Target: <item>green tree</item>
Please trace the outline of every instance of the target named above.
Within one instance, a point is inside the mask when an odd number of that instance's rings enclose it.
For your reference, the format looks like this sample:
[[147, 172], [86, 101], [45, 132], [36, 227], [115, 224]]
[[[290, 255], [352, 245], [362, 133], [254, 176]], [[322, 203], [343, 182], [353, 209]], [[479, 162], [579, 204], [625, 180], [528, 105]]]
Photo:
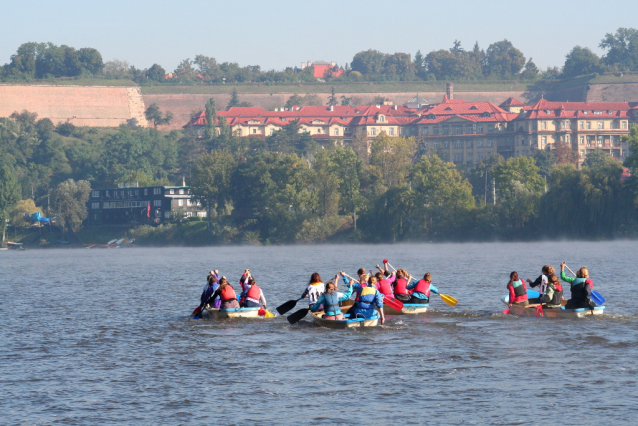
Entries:
[[151, 80], [158, 82], [164, 82], [165, 80], [166, 72], [164, 68], [157, 64], [153, 64], [146, 72], [146, 77]]
[[493, 172], [498, 190], [502, 193], [509, 192], [513, 193], [513, 182], [520, 182], [526, 188], [531, 191], [539, 194], [543, 192], [545, 185], [544, 179], [540, 176], [538, 167], [533, 158], [522, 156], [511, 158], [499, 164], [495, 167]]
[[416, 143], [414, 138], [396, 137], [391, 137], [383, 133], [373, 140], [371, 144], [371, 164], [380, 174], [384, 187], [388, 188], [400, 186], [404, 183], [415, 155], [416, 149]]
[[629, 149], [630, 155], [626, 158], [624, 162], [624, 166], [630, 168], [633, 175], [638, 175], [638, 125], [633, 124], [630, 130], [630, 134], [622, 136], [622, 142], [629, 142]]
[[539, 173], [547, 179], [551, 174], [553, 166], [556, 162], [556, 158], [553, 152], [547, 150], [541, 149], [537, 149], [532, 151], [532, 157], [535, 160], [536, 164], [539, 168]]
[[339, 192], [340, 194], [340, 207], [351, 215], [354, 229], [357, 230], [357, 214], [361, 209], [365, 207], [365, 199], [361, 193], [361, 183], [359, 177], [363, 166], [361, 161], [356, 154], [351, 148], [347, 148], [337, 147], [332, 156], [334, 162], [336, 166], [335, 172], [338, 176], [340, 180]]
[[531, 56], [525, 66], [525, 68], [521, 73], [521, 77], [524, 79], [529, 80], [533, 80], [538, 78], [540, 74], [539, 70], [533, 61]]
[[174, 73], [180, 78], [192, 81], [196, 80], [197, 76], [197, 72], [193, 66], [193, 62], [188, 58], [181, 62], [175, 70]]
[[217, 137], [217, 126], [218, 122], [217, 115], [216, 106], [214, 98], [209, 98], [205, 106], [206, 118], [206, 135], [209, 139]]
[[172, 120], [173, 116], [172, 112], [168, 111], [163, 115], [159, 107], [156, 103], [152, 103], [145, 111], [145, 117], [148, 121], [152, 121], [155, 129], [158, 126], [171, 124], [170, 123]]
[[227, 110], [229, 110], [234, 107], [239, 107], [240, 103], [238, 93], [236, 87], [233, 87], [233, 89], [231, 92], [231, 97], [227, 106]]
[[621, 166], [621, 162], [619, 160], [615, 159], [608, 153], [599, 149], [597, 149], [587, 153], [585, 161], [583, 162], [583, 166], [595, 169], [599, 169], [607, 167], [613, 166], [617, 168]]
[[203, 203], [207, 207], [208, 227], [210, 229], [212, 212], [215, 210], [218, 216], [222, 214], [231, 200], [231, 178], [236, 166], [235, 160], [231, 154], [225, 151], [219, 151], [213, 150], [208, 154], [202, 155], [193, 168], [191, 174], [191, 187], [194, 198]]
[[505, 39], [505, 40], [494, 43], [489, 46], [486, 53], [486, 75], [490, 75], [502, 78], [516, 78], [524, 67], [525, 63], [525, 58], [522, 52], [514, 47], [511, 42]]
[[364, 75], [370, 75], [381, 74], [383, 71], [386, 55], [376, 50], [371, 49], [366, 51], [362, 51], [356, 54], [353, 58], [351, 65], [352, 70], [360, 73]]
[[330, 106], [334, 106], [338, 105], [338, 101], [335, 94], [335, 90], [334, 86], [331, 86], [331, 95], [329, 98], [327, 105]]
[[76, 181], [72, 179], [68, 179], [60, 184], [54, 189], [51, 202], [55, 213], [59, 218], [63, 229], [66, 228], [73, 232], [78, 232], [82, 225], [88, 214], [86, 205], [89, 199], [91, 190], [91, 186], [89, 182], [84, 180]]
[[12, 209], [20, 199], [21, 195], [21, 190], [17, 179], [12, 169], [6, 164], [0, 161], [0, 225], [2, 228], [2, 245], [4, 248], [5, 244], [6, 220], [9, 219], [9, 214]]
[[330, 153], [325, 150], [319, 150], [314, 156], [314, 161], [311, 168], [312, 172], [311, 176], [313, 191], [317, 198], [318, 212], [320, 217], [337, 215], [340, 197], [339, 187], [342, 182], [337, 172], [337, 166], [332, 160]]
[[304, 155], [315, 150], [316, 144], [309, 133], [306, 131], [301, 131], [302, 129], [299, 124], [299, 120], [293, 120], [287, 125], [276, 131], [271, 135], [266, 137], [266, 143], [269, 149], [269, 150], [288, 154], [293, 152], [299, 155]]
[[99, 51], [93, 48], [82, 48], [78, 50], [77, 55], [82, 71], [95, 75], [101, 74], [104, 68], [104, 65], [102, 57]]
[[600, 48], [607, 50], [606, 54], [603, 58], [603, 62], [609, 66], [616, 67], [621, 70], [638, 70], [638, 30], [631, 28], [619, 28], [615, 34], [607, 33], [599, 45]]
[[288, 99], [285, 104], [285, 107], [290, 109], [294, 107], [295, 106], [302, 105], [303, 103], [303, 98], [297, 94], [296, 93], [291, 96]]
[[600, 62], [600, 58], [596, 54], [586, 47], [575, 46], [567, 55], [563, 69], [562, 76], [568, 78], [594, 73], [601, 72], [602, 68]]

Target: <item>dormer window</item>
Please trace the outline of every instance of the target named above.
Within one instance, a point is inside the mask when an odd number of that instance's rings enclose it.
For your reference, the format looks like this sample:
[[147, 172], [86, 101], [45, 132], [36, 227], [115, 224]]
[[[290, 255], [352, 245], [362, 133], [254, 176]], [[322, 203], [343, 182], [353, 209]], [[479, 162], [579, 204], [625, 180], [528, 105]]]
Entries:
[[377, 121], [380, 122], [385, 122], [386, 120], [385, 121], [385, 116], [383, 115], [379, 115]]
[[613, 115], [613, 111], [610, 110], [606, 112], [608, 113], [606, 114]]
[[469, 109], [472, 110], [476, 110], [479, 109], [475, 106], [473, 106]]
[[550, 115], [551, 114], [551, 110], [546, 110], [546, 114]]
[[588, 115], [588, 111], [583, 111], [584, 116], [585, 115]]
[[429, 114], [425, 117], [428, 119], [435, 119], [436, 117], [436, 115], [434, 114]]
[[445, 111], [450, 111], [453, 109], [451, 107], [447, 107], [446, 109], [445, 107]]
[[594, 111], [593, 113], [596, 115], [601, 115], [604, 113], [601, 111]]
[[485, 112], [481, 114], [481, 117], [487, 118], [491, 116], [491, 113], [489, 112]]

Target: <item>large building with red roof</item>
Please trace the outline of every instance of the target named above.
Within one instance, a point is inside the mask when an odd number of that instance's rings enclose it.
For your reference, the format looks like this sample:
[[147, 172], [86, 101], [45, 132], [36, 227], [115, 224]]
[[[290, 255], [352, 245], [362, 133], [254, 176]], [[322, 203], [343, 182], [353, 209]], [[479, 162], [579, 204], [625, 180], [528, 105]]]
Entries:
[[[506, 158], [516, 156], [528, 156], [536, 149], [553, 150], [560, 141], [568, 144], [578, 153], [581, 163], [590, 150], [603, 149], [619, 160], [627, 156], [628, 144], [621, 141], [621, 136], [628, 134], [631, 123], [638, 117], [638, 104], [626, 103], [549, 102], [542, 99], [529, 106], [512, 97], [498, 106], [490, 102], [469, 102], [453, 99], [453, 88], [449, 88], [441, 103], [424, 105], [418, 109], [394, 105], [348, 106], [298, 106], [267, 111], [261, 108], [234, 108], [217, 114], [237, 136], [267, 137], [297, 119], [302, 131], [308, 132], [320, 144], [349, 144], [358, 135], [372, 139], [379, 135], [415, 137], [423, 150], [437, 154], [450, 161], [472, 165], [498, 152]], [[202, 129], [206, 124], [205, 111], [192, 118], [186, 126]]]

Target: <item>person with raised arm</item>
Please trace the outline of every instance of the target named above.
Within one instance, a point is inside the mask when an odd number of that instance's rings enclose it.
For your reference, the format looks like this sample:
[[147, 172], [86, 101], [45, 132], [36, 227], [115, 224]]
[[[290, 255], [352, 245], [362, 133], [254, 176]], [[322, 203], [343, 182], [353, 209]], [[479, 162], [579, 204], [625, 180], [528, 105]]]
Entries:
[[570, 284], [571, 298], [566, 302], [565, 309], [591, 308], [595, 305], [591, 298], [591, 292], [593, 289], [593, 281], [589, 277], [589, 273], [587, 267], [581, 267], [576, 273], [576, 278], [566, 276], [564, 271], [566, 262], [562, 262], [560, 265], [561, 269], [560, 275], [560, 279]]
[[[325, 286], [325, 291], [319, 297], [316, 303], [309, 308], [313, 312], [317, 312], [323, 305], [324, 314], [323, 318], [327, 319], [344, 320], [345, 318], [340, 309], [339, 302], [341, 302], [349, 299], [352, 293], [352, 286], [347, 284], [347, 291], [340, 296], [338, 295], [337, 290], [339, 275], [335, 275], [334, 281], [328, 282]], [[344, 277], [344, 282], [347, 280]], [[341, 274], [345, 274], [342, 271]]]
[[415, 280], [410, 284], [407, 287], [411, 294], [411, 299], [407, 302], [410, 304], [428, 304], [431, 292], [439, 294], [439, 290], [436, 286], [432, 285], [432, 278], [430, 273], [426, 273], [422, 279], [417, 281]]

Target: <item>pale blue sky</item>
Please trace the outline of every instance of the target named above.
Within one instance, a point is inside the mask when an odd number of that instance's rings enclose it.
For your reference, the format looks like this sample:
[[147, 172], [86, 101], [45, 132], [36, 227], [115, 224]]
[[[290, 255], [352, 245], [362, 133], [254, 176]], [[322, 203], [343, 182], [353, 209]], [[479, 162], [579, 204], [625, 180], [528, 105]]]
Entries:
[[261, 65], [263, 69], [281, 69], [309, 60], [334, 60], [342, 65], [350, 61], [355, 53], [372, 48], [388, 53], [405, 52], [413, 54], [420, 49], [424, 54], [432, 50], [451, 47], [455, 39], [461, 40], [465, 49], [471, 49], [476, 40], [484, 50], [492, 43], [507, 38], [540, 68], [563, 64], [565, 55], [576, 45], [586, 46], [601, 54], [597, 46], [605, 34], [621, 27], [638, 27], [638, 0], [620, 0], [605, 2], [589, 0], [483, 1], [456, 0], [440, 1], [295, 1], [178, 1], [120, 0], [98, 1], [86, 0], [30, 1], [0, 0], [0, 64], [7, 63], [20, 44], [31, 41], [65, 44], [78, 48], [95, 47], [102, 53], [104, 60], [122, 59], [139, 68], [146, 68], [156, 62], [171, 72], [181, 60], [200, 54], [215, 57], [219, 62], [230, 61], [245, 65]]

